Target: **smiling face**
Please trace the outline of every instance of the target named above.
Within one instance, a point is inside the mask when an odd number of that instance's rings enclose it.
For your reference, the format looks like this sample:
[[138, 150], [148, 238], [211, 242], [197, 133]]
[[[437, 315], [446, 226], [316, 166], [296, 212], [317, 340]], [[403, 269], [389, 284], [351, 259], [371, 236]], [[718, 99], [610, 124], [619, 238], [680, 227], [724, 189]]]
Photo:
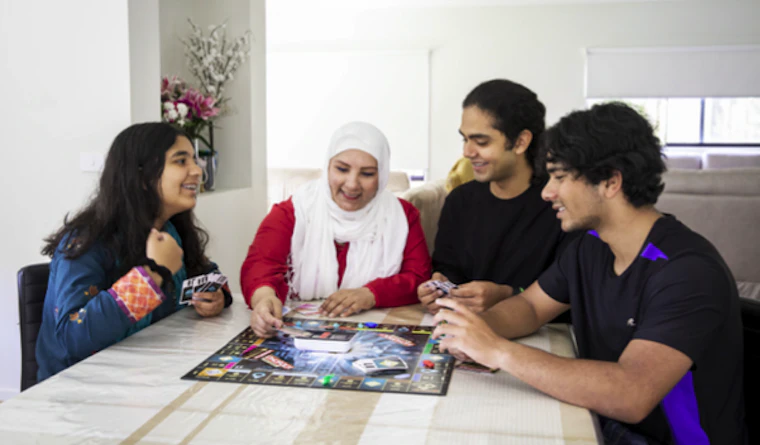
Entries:
[[330, 160], [328, 168], [328, 181], [333, 201], [342, 209], [346, 211], [355, 211], [364, 208], [377, 194], [379, 183], [378, 164], [376, 159], [368, 153], [357, 149], [349, 149], [339, 153]]
[[517, 156], [510, 143], [502, 132], [494, 128], [494, 119], [490, 114], [475, 106], [470, 106], [463, 109], [461, 125], [459, 131], [463, 138], [463, 154], [472, 164], [475, 180], [479, 182], [497, 182], [513, 176], [517, 163]]
[[175, 215], [194, 208], [201, 181], [202, 169], [195, 163], [193, 146], [186, 137], [178, 136], [174, 145], [166, 152], [163, 172], [158, 183], [158, 190], [162, 205], [162, 219], [167, 220]]
[[577, 177], [563, 165], [547, 161], [547, 171], [549, 175], [549, 179], [542, 192], [542, 198], [546, 201], [551, 202], [553, 207], [557, 212], [557, 217], [561, 222], [562, 230], [566, 232], [581, 230], [599, 229], [602, 218], [604, 201], [600, 191], [600, 185], [591, 185], [583, 177]]

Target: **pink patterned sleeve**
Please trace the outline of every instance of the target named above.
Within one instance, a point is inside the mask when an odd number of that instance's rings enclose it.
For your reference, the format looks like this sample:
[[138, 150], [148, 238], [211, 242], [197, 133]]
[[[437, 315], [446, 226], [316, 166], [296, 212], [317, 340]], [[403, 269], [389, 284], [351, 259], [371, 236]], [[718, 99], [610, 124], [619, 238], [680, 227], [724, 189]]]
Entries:
[[113, 286], [108, 291], [120, 308], [131, 321], [136, 322], [143, 318], [150, 313], [164, 301], [166, 297], [158, 286], [143, 267], [139, 266], [133, 268], [125, 275], [113, 284]]

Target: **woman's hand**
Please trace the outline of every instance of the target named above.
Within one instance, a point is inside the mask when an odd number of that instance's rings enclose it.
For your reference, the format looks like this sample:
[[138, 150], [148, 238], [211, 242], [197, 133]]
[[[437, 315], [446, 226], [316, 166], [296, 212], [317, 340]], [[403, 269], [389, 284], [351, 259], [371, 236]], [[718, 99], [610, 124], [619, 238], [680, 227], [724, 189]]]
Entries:
[[346, 317], [372, 308], [376, 305], [375, 296], [368, 288], [363, 287], [356, 289], [345, 289], [339, 290], [328, 297], [320, 307], [320, 312], [324, 315], [331, 317]]
[[251, 298], [251, 304], [253, 308], [251, 315], [250, 324], [252, 329], [257, 336], [267, 338], [274, 336], [277, 330], [282, 327], [282, 304], [273, 289], [269, 287], [263, 287], [256, 290]]
[[204, 317], [213, 317], [219, 315], [224, 308], [224, 296], [223, 291], [220, 289], [214, 292], [205, 292], [192, 294], [192, 304], [198, 314]]

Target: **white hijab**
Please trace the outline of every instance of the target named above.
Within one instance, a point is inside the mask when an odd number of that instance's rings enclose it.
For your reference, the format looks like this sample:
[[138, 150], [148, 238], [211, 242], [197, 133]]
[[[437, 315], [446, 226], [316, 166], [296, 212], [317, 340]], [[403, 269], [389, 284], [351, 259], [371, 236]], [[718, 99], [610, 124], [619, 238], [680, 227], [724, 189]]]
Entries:
[[[385, 190], [389, 176], [389, 147], [386, 137], [375, 127], [365, 122], [353, 122], [341, 126], [332, 136], [328, 150], [324, 169], [320, 178], [303, 185], [293, 195], [292, 199], [295, 210], [295, 225], [291, 242], [291, 257], [293, 274], [290, 285], [292, 294], [296, 294], [303, 300], [326, 298], [338, 290], [338, 266], [335, 242], [350, 242], [341, 289], [358, 288], [377, 278], [389, 277], [400, 271], [408, 233], [408, 222], [400, 201], [389, 191]], [[329, 162], [334, 156], [349, 149], [358, 149], [371, 155], [377, 160], [379, 183], [377, 194], [365, 207], [356, 211], [343, 211], [333, 200], [328, 181]]]

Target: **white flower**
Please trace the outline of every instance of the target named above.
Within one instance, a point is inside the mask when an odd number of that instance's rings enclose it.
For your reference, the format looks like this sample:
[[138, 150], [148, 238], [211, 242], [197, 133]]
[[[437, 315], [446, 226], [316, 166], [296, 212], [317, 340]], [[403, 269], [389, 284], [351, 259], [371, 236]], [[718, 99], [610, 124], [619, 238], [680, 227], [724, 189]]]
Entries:
[[172, 110], [168, 110], [167, 114], [171, 121], [172, 121], [176, 120], [179, 117], [177, 111], [174, 109], [170, 109]]
[[174, 108], [174, 104], [171, 102], [164, 102], [163, 107], [165, 110], [169, 110]]
[[179, 114], [179, 115], [184, 117], [187, 116], [188, 112], [188, 108], [186, 104], [182, 103], [178, 103], [176, 107], [176, 109]]

